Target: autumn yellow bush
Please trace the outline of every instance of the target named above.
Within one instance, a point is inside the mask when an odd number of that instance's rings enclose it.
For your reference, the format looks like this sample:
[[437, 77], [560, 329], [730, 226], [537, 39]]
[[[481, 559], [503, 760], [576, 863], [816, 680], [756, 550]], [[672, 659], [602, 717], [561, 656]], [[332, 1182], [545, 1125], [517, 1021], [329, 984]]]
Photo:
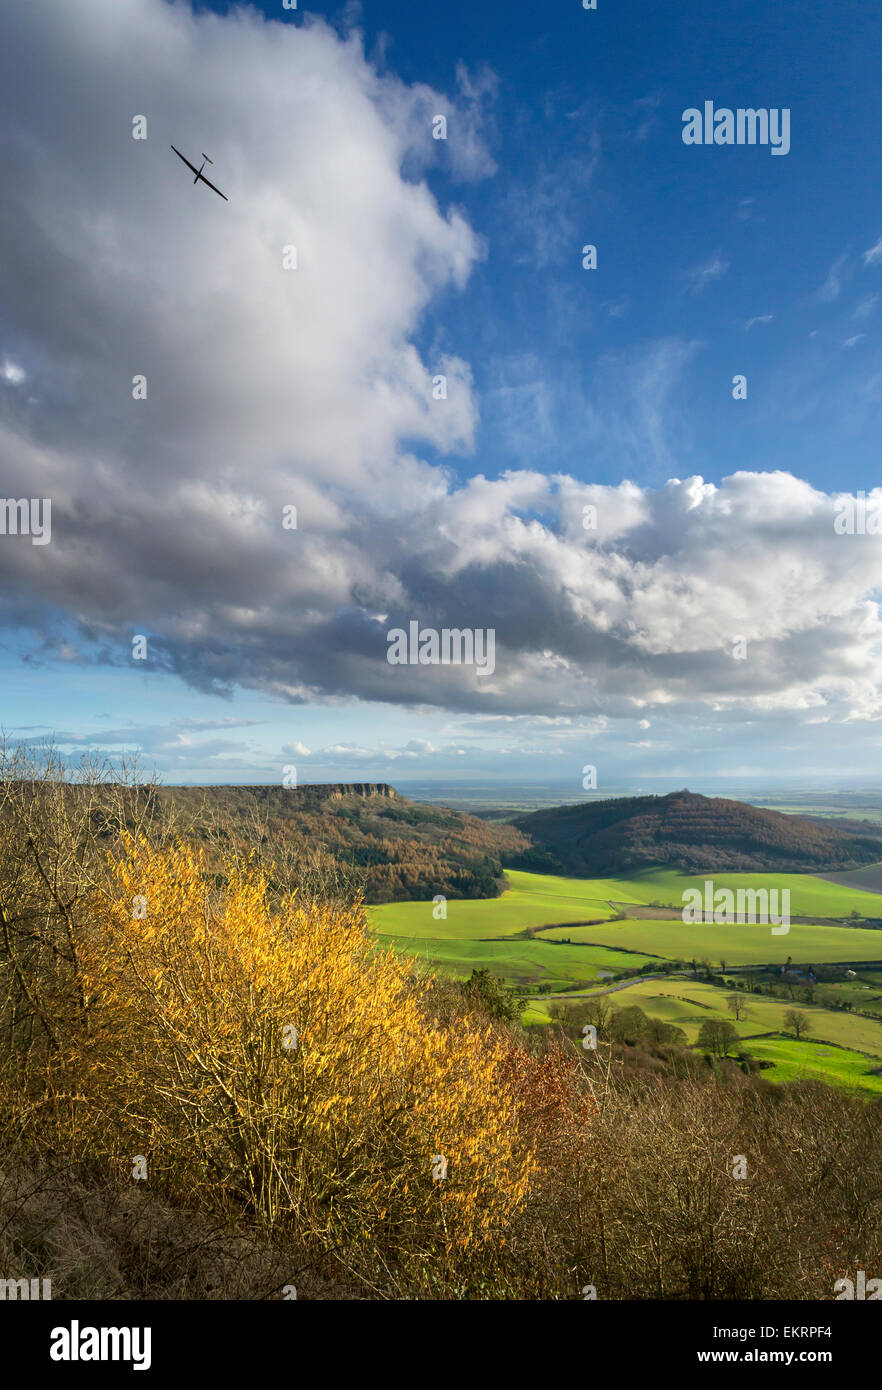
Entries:
[[248, 1211], [271, 1229], [292, 1229], [326, 1249], [368, 1252], [384, 1270], [403, 1265], [430, 1284], [502, 1261], [510, 1218], [527, 1196], [535, 1161], [522, 1127], [509, 1043], [467, 1016], [440, 1026], [427, 1018], [418, 984], [403, 959], [375, 949], [359, 906], [299, 905], [295, 896], [273, 909], [261, 870], [232, 863], [221, 888], [208, 877], [200, 852], [189, 848], [157, 849], [143, 839], [124, 837], [78, 941], [75, 990], [85, 1001], [61, 1046], [47, 1061], [58, 1142], [69, 1152], [110, 1163], [130, 1175], [138, 1156], [146, 1160], [147, 1179], [176, 1200], [233, 1215]]
[[[358, 905], [337, 902], [344, 880], [307, 855], [273, 866], [277, 844], [256, 832], [255, 853], [223, 828], [203, 839], [178, 818], [157, 813], [150, 796], [92, 766], [71, 784], [57, 759], [44, 769], [17, 752], [10, 769], [0, 749], [0, 1265], [50, 1276], [61, 1294], [74, 1297], [276, 1297], [292, 1278], [306, 1297], [581, 1298], [589, 1285], [602, 1298], [826, 1298], [838, 1276], [882, 1262], [882, 1110], [814, 1083], [776, 1086], [710, 1067], [679, 1047], [654, 1046], [643, 1055], [600, 1033], [597, 1050], [553, 1027], [521, 1031], [483, 980], [416, 979], [414, 962], [378, 950]], [[749, 1178], [732, 1182], [734, 1154], [749, 1156]]]

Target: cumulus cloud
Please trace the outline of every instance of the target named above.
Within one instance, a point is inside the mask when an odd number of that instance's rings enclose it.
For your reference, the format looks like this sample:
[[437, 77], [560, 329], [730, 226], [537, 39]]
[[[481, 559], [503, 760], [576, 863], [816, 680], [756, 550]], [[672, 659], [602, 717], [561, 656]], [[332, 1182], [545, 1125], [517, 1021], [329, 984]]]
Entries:
[[[223, 18], [152, 0], [86, 0], [46, 21], [36, 8], [10, 15], [0, 60], [5, 200], [0, 233], [0, 273], [9, 341], [33, 363], [34, 404], [4, 408], [0, 424], [0, 475], [6, 495], [51, 495], [62, 532], [45, 568], [6, 545], [2, 555], [6, 616], [40, 624], [41, 604], [58, 605], [91, 628], [92, 638], [150, 618], [196, 654], [233, 627], [273, 625], [273, 609], [307, 612], [330, 601], [341, 604], [373, 574], [344, 536], [348, 510], [382, 506], [394, 474], [395, 503], [431, 496], [444, 481], [398, 442], [408, 436], [443, 452], [470, 448], [477, 416], [468, 366], [453, 354], [422, 362], [412, 339], [433, 293], [463, 285], [482, 247], [458, 211], [441, 209], [423, 179], [403, 175], [406, 163], [424, 165], [442, 143], [431, 140], [431, 113], [445, 110], [456, 127], [457, 101], [380, 76], [366, 61], [357, 35], [343, 40], [321, 22], [282, 26], [243, 9]], [[169, 148], [172, 141], [194, 156], [209, 146], [228, 206], [188, 178]], [[472, 112], [487, 96], [487, 81], [468, 85], [465, 122], [470, 174], [481, 160]], [[300, 530], [282, 531], [283, 506], [297, 506]], [[132, 378], [146, 376], [147, 400], [132, 400]], [[147, 140], [131, 139], [136, 114], [147, 120]], [[446, 375], [447, 399], [434, 400], [432, 382]], [[297, 247], [297, 270], [283, 269], [287, 246]]]
[[[9, 362], [27, 362], [30, 397], [0, 392], [0, 479], [5, 496], [52, 497], [52, 545], [7, 537], [0, 549], [0, 618], [35, 632], [38, 657], [129, 665], [132, 634], [147, 634], [151, 667], [173, 672], [199, 690], [255, 689], [292, 703], [352, 699], [447, 708], [500, 719], [524, 715], [585, 719], [705, 710], [774, 718], [784, 709], [814, 719], [877, 717], [879, 709], [878, 537], [835, 534], [832, 500], [787, 473], [738, 472], [715, 488], [694, 475], [659, 487], [590, 485], [537, 466], [464, 481], [420, 454], [469, 455], [479, 414], [468, 363], [452, 352], [424, 361], [414, 343], [433, 295], [464, 291], [483, 245], [458, 211], [441, 205], [426, 180], [434, 158], [468, 179], [492, 172], [480, 118], [492, 101], [493, 80], [461, 73], [454, 97], [409, 87], [367, 63], [357, 34], [341, 37], [321, 22], [282, 26], [243, 9], [222, 17], [155, 0], [84, 0], [55, 12], [51, 31], [35, 7], [19, 6], [6, 21], [0, 68], [4, 137], [0, 264]], [[674, 339], [653, 345], [619, 377], [635, 402], [633, 434], [620, 443], [672, 466], [659, 411], [697, 347]], [[479, 678], [469, 666], [389, 665], [386, 632], [416, 619], [423, 626], [494, 629], [495, 674]], [[191, 155], [207, 148], [229, 205], [191, 183], [168, 148], [172, 141]], [[464, 145], [455, 157], [431, 140], [431, 117], [446, 110]], [[430, 745], [408, 744], [389, 756], [434, 756]], [[148, 140], [131, 140], [134, 115], [147, 116]], [[321, 754], [357, 761], [358, 746], [338, 746]], [[147, 400], [132, 400], [134, 375], [147, 376]], [[284, 246], [297, 246], [297, 270], [283, 270]], [[746, 638], [749, 659], [732, 660], [735, 635]], [[284, 507], [297, 507], [297, 528], [282, 527]], [[191, 732], [178, 727], [166, 741], [179, 749]], [[436, 376], [447, 377], [446, 399], [432, 393]]]

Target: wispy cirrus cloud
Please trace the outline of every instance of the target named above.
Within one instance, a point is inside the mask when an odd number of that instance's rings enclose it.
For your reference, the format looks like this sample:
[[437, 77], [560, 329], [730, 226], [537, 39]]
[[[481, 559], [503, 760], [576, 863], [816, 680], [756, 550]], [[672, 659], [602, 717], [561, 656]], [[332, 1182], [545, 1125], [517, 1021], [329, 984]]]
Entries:
[[723, 259], [721, 252], [717, 251], [705, 261], [686, 272], [686, 280], [690, 293], [699, 294], [710, 284], [718, 280], [727, 273], [730, 267], [729, 262]]
[[877, 264], [882, 260], [882, 235], [878, 240], [862, 254], [865, 267]]
[[822, 302], [832, 302], [839, 298], [844, 277], [844, 273], [848, 262], [848, 254], [842, 254], [834, 260], [823, 283], [815, 293], [815, 298]]

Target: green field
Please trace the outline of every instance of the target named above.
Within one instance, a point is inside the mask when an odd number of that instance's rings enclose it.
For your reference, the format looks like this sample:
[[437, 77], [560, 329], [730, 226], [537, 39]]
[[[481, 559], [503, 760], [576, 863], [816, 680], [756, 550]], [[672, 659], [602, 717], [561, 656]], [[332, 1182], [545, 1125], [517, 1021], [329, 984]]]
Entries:
[[682, 1026], [690, 1043], [695, 1043], [702, 1022], [709, 1018], [724, 1019], [732, 1023], [740, 1037], [747, 1039], [760, 1035], [785, 1031], [785, 1016], [789, 1010], [796, 1009], [808, 1018], [811, 1030], [809, 1037], [812, 1042], [828, 1042], [882, 1059], [882, 1023], [841, 1011], [741, 992], [746, 1012], [742, 1021], [736, 1021], [726, 1005], [727, 991], [704, 982], [664, 980], [638, 982], [608, 997], [617, 1008], [637, 1003], [648, 1015]]
[[596, 947], [558, 945], [540, 940], [456, 940], [379, 936], [379, 942], [461, 978], [467, 978], [473, 969], [487, 969], [509, 983], [537, 986], [541, 984], [556, 989], [568, 990], [575, 984], [600, 982], [599, 971], [619, 972], [625, 969], [637, 969], [650, 962], [647, 956]]
[[837, 1002], [850, 1004], [852, 1008], [882, 1017], [882, 993], [877, 982], [873, 983], [869, 974], [861, 976], [860, 980], [843, 983], [824, 983], [818, 989], [818, 1002]]
[[750, 1045], [750, 1052], [759, 1059], [773, 1062], [774, 1066], [761, 1072], [763, 1079], [783, 1082], [804, 1079], [819, 1080], [838, 1087], [875, 1096], [882, 1096], [882, 1077], [872, 1075], [869, 1070], [872, 1063], [867, 1057], [847, 1049], [827, 1047], [810, 1041], [797, 1042], [791, 1039], [770, 1039]]
[[[882, 916], [882, 895], [843, 886], [812, 875], [763, 873], [716, 873], [705, 875], [689, 875], [676, 870], [654, 869], [636, 872], [623, 879], [595, 880], [597, 884], [606, 884], [608, 891], [603, 895], [614, 901], [637, 901], [682, 907], [684, 890], [696, 888], [703, 892], [705, 878], [712, 879], [715, 889], [779, 889], [779, 894], [785, 889], [790, 890], [790, 912], [792, 916], [848, 917], [854, 907], [863, 916], [875, 917]], [[627, 896], [617, 893], [617, 884], [626, 890]]]
[[[882, 932], [832, 922], [791, 924], [787, 935], [772, 935], [771, 925], [686, 924], [679, 918], [627, 918], [615, 921], [613, 904], [644, 906], [656, 903], [681, 908], [684, 889], [703, 888], [704, 876], [652, 869], [621, 878], [581, 879], [508, 870], [508, 889], [498, 900], [448, 900], [446, 920], [434, 917], [432, 901], [389, 904], [367, 909], [379, 942], [459, 978], [467, 978], [473, 969], [487, 969], [510, 984], [567, 993], [604, 984], [599, 972], [616, 974], [658, 961], [702, 959], [730, 966], [793, 962], [810, 964], [882, 960]], [[724, 991], [707, 983], [675, 979], [641, 981], [608, 996], [615, 1008], [637, 1003], [649, 1015], [680, 1026], [692, 1045], [705, 1018], [722, 1018], [732, 1022], [749, 1052], [775, 1064], [761, 1074], [776, 1082], [811, 1076], [866, 1095], [882, 1095], [882, 1080], [869, 1070], [882, 1058], [882, 1022], [843, 1011], [745, 993], [746, 1017], [737, 1023], [726, 1007]], [[790, 889], [790, 915], [847, 919], [853, 907], [868, 917], [882, 916], [882, 897], [807, 875], [713, 874], [714, 888]], [[872, 1009], [882, 988], [881, 971], [859, 980], [820, 988], [861, 1007]], [[803, 1041], [783, 1035], [785, 1013], [795, 1007], [809, 1017], [812, 1033]], [[535, 999], [524, 1009], [525, 1024], [548, 1022], [547, 1007]]]
[[[508, 870], [506, 876], [510, 887], [497, 899], [448, 900], [446, 921], [434, 919], [432, 901], [385, 904], [369, 908], [371, 924], [381, 935], [469, 940], [508, 937], [539, 928], [613, 917], [612, 903], [647, 905], [654, 902], [681, 908], [683, 891], [692, 887], [703, 891], [704, 877], [671, 870], [643, 870], [626, 878], [578, 879]], [[790, 889], [790, 916], [848, 917], [853, 907], [866, 916], [882, 916], [882, 895], [857, 891], [808, 875], [786, 874], [714, 874], [714, 888]], [[864, 934], [853, 942], [861, 948], [854, 954], [821, 955], [822, 940], [815, 950], [811, 932], [803, 938], [808, 955], [787, 950], [781, 955], [760, 956], [756, 960], [785, 960], [789, 954], [796, 959], [816, 960], [882, 959], [882, 933]], [[698, 947], [696, 943], [670, 948], [677, 957], [690, 958]], [[770, 938], [777, 943], [792, 941], [806, 927], [792, 923], [789, 935]], [[754, 930], [713, 925], [713, 932]], [[712, 929], [686, 925], [687, 933]], [[738, 956], [743, 963], [751, 963], [754, 956]], [[583, 933], [574, 939], [598, 940]], [[646, 945], [634, 948], [660, 953]], [[756, 929], [769, 934], [768, 926]]]
[[[474, 968], [487, 969], [510, 983], [563, 989], [597, 983], [601, 969], [616, 974], [650, 961], [705, 959], [730, 966], [787, 962], [810, 963], [882, 960], [882, 933], [845, 925], [792, 923], [787, 935], [773, 935], [770, 925], [687, 924], [675, 919], [633, 918], [615, 921], [612, 903], [638, 907], [658, 901], [680, 907], [685, 888], [703, 887], [704, 877], [654, 869], [622, 878], [583, 879], [508, 870], [508, 889], [497, 899], [447, 900], [445, 918], [436, 918], [432, 901], [386, 904], [368, 908], [369, 919], [380, 940], [462, 978]], [[791, 915], [825, 915], [847, 917], [853, 907], [870, 916], [882, 915], [882, 895], [863, 893], [807, 875], [715, 874], [714, 887], [791, 889]]]
[[[708, 1019], [724, 1019], [732, 1024], [744, 1044], [744, 1049], [758, 1059], [775, 1063], [760, 1073], [764, 1079], [783, 1082], [799, 1079], [818, 1079], [841, 1088], [875, 1096], [882, 1095], [882, 1078], [872, 1074], [872, 1068], [882, 1064], [882, 1022], [861, 1018], [847, 1013], [745, 993], [746, 1016], [737, 1022], [726, 1006], [726, 991], [707, 983], [682, 980], [640, 981], [605, 997], [615, 1009], [638, 1005], [648, 1016], [681, 1027], [690, 1046], [696, 1044], [701, 1024]], [[794, 1007], [807, 1016], [812, 1032], [800, 1041], [784, 1033], [786, 1012]], [[526, 1025], [549, 1023], [548, 1003], [533, 1000], [522, 1018]], [[574, 1002], [591, 996], [583, 993], [570, 995]]]
[[792, 923], [787, 935], [772, 935], [770, 925], [687, 924], [679, 920], [634, 919], [584, 927], [559, 927], [542, 934], [549, 939], [614, 946], [670, 960], [706, 959], [716, 965], [723, 959], [730, 966], [769, 963], [785, 963], [789, 956], [796, 963], [882, 960], [882, 932], [843, 926]]
[[385, 936], [444, 938], [468, 940], [513, 936], [530, 929], [557, 923], [581, 922], [612, 917], [615, 910], [609, 905], [606, 890], [609, 880], [569, 879], [510, 870], [506, 873], [510, 887], [501, 897], [494, 899], [449, 900], [446, 905], [446, 920], [434, 918], [432, 901], [393, 903], [369, 908], [369, 918], [376, 931]]

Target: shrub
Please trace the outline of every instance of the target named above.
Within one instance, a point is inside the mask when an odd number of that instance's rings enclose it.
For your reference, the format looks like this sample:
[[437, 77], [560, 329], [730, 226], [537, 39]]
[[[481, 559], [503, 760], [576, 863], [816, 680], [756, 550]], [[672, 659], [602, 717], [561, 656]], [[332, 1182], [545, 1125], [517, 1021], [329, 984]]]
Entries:
[[[229, 1215], [248, 1211], [268, 1229], [294, 1230], [323, 1248], [345, 1246], [421, 1274], [429, 1256], [444, 1253], [426, 1278], [463, 1277], [478, 1258], [490, 1265], [509, 1218], [527, 1194], [533, 1162], [518, 1121], [519, 1103], [507, 1064], [511, 1045], [468, 1017], [453, 1019], [445, 1029], [427, 1022], [406, 960], [374, 949], [360, 909], [289, 900], [273, 911], [261, 871], [229, 863], [220, 891], [208, 879], [201, 851], [157, 848], [127, 835], [78, 938], [64, 1033], [46, 1057], [57, 1140], [67, 1152], [106, 1163], [122, 1177], [131, 1173], [134, 1155], [146, 1156], [149, 1176], [175, 1200]], [[147, 898], [146, 917], [135, 916], [132, 903]]]

